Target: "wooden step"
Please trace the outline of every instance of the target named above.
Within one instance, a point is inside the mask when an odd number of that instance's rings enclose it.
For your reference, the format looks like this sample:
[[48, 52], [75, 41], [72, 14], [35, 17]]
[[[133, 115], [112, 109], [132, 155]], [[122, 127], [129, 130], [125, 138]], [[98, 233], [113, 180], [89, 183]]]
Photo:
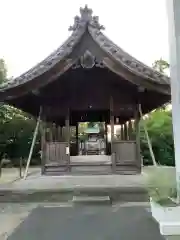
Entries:
[[69, 166], [66, 164], [61, 164], [63, 165], [57, 164], [51, 164], [45, 165], [45, 174], [48, 175], [56, 175], [73, 174], [71, 175], [82, 174], [88, 175], [90, 174], [94, 175], [95, 174], [101, 175], [102, 174], [113, 174], [111, 173], [122, 175], [132, 175], [140, 173], [140, 169], [136, 168], [138, 167], [131, 164], [127, 165], [117, 165], [116, 168], [115, 172], [113, 171], [111, 163], [95, 162], [88, 162], [84, 163], [74, 162], [69, 165]]

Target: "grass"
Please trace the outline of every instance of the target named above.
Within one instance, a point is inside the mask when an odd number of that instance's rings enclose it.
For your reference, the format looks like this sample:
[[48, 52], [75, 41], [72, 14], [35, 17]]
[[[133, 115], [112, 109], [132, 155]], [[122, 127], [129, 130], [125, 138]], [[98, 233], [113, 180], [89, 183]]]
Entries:
[[148, 167], [144, 169], [146, 184], [148, 191], [149, 195], [152, 199], [154, 201], [160, 204], [160, 205], [164, 205], [168, 206], [177, 205], [170, 199], [176, 199], [177, 194], [176, 189], [176, 179], [175, 168], [173, 167], [160, 166], [156, 167]]
[[146, 166], [144, 167], [143, 168], [143, 172], [148, 175], [148, 174], [152, 174], [152, 172], [158, 170], [156, 169], [161, 169], [159, 170], [164, 172], [163, 173], [167, 174], [174, 175], [175, 177], [176, 171], [175, 167], [165, 166], [156, 166], [158, 167], [152, 166]]

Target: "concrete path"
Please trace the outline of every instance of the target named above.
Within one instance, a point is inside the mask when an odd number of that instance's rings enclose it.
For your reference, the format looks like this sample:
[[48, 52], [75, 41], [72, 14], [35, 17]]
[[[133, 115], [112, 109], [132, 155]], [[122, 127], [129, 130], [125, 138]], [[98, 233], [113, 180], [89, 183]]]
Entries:
[[[82, 240], [117, 240], [145, 240], [163, 240], [164, 238], [160, 235], [158, 226], [151, 217], [151, 214], [147, 212], [144, 206], [120, 206], [118, 209], [111, 206], [102, 207], [90, 206], [77, 207], [67, 206], [52, 206], [43, 204], [44, 206], [27, 205], [27, 206], [16, 207], [16, 213], [12, 213], [12, 220], [10, 222], [11, 229], [8, 229], [9, 223], [10, 218], [7, 217], [5, 221], [1, 218], [3, 225], [0, 225], [6, 227], [7, 232], [1, 234], [0, 240], [8, 239], [9, 240], [40, 240], [38, 239], [49, 240], [75, 240], [73, 239]], [[7, 216], [8, 216], [7, 210], [5, 210]], [[18, 219], [17, 215], [21, 216]], [[2, 215], [0, 212], [0, 218]], [[13, 218], [16, 214], [16, 218]]]

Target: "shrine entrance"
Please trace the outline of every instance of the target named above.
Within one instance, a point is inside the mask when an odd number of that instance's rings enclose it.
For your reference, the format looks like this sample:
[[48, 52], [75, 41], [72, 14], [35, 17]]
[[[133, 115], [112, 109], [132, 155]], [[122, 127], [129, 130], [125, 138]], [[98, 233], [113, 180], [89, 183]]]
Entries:
[[[130, 55], [107, 38], [102, 32], [104, 28], [99, 22], [98, 17], [92, 15], [92, 10], [86, 6], [80, 9], [80, 17], [75, 17], [74, 25], [69, 28], [72, 33], [65, 43], [40, 63], [21, 76], [0, 86], [0, 101], [21, 109], [38, 118], [36, 127], [28, 160], [29, 164], [39, 127], [41, 131], [42, 174], [65, 174], [77, 172], [82, 170], [86, 173], [93, 173], [136, 174], [141, 172], [141, 158], [139, 124], [141, 116], [150, 112], [154, 109], [161, 106], [170, 100], [170, 91], [169, 78], [140, 62]], [[80, 125], [85, 124], [89, 125], [80, 133]], [[97, 129], [101, 124], [101, 128]]]
[[78, 124], [78, 155], [106, 155], [107, 153], [107, 129], [104, 122], [82, 122]]

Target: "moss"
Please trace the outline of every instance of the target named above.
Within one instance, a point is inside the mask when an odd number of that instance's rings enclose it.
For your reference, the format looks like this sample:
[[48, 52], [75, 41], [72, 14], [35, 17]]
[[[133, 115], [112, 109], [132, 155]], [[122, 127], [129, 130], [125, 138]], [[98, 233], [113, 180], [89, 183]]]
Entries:
[[160, 200], [156, 202], [162, 206], [164, 206], [167, 207], [165, 206], [170, 207], [175, 207], [178, 205], [176, 203], [169, 198], [164, 198], [166, 199], [158, 199]]

